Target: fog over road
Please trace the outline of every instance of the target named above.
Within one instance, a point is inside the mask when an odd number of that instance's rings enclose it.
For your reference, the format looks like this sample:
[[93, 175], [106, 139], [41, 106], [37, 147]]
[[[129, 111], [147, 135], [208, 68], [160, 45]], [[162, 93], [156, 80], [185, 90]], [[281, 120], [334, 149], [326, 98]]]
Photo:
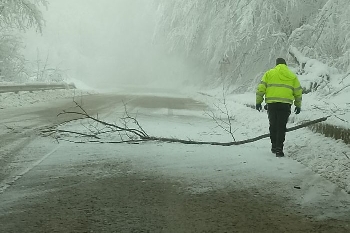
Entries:
[[[350, 218], [316, 219], [307, 214], [309, 210], [293, 203], [287, 195], [277, 195], [283, 189], [278, 181], [262, 180], [262, 187], [247, 186], [245, 179], [238, 171], [229, 178], [229, 185], [217, 189], [213, 183], [212, 189], [200, 192], [191, 192], [186, 179], [163, 175], [170, 173], [171, 165], [163, 167], [156, 163], [150, 168], [144, 164], [154, 162], [146, 156], [160, 152], [158, 156], [165, 156], [161, 150], [162, 146], [156, 143], [151, 143], [144, 145], [116, 144], [112, 145], [90, 144], [81, 145], [70, 143], [56, 144], [52, 139], [39, 137], [40, 129], [72, 119], [70, 115], [56, 116], [63, 110], [77, 109], [71, 100], [61, 100], [49, 104], [39, 104], [29, 107], [6, 109], [0, 110], [0, 232], [148, 232], [338, 232], [350, 232]], [[188, 98], [184, 98], [120, 94], [98, 94], [77, 97], [75, 101], [82, 105], [90, 114], [109, 115], [117, 108], [123, 109], [123, 103], [127, 103], [129, 108], [148, 108], [150, 113], [161, 108], [192, 110], [204, 110], [207, 105]], [[179, 148], [186, 154], [192, 149], [174, 143], [173, 148]], [[330, 206], [316, 207], [316, 212], [327, 212]], [[209, 150], [209, 147], [197, 147], [198, 151]], [[191, 173], [182, 175], [191, 177]], [[212, 182], [208, 176], [206, 182]]]

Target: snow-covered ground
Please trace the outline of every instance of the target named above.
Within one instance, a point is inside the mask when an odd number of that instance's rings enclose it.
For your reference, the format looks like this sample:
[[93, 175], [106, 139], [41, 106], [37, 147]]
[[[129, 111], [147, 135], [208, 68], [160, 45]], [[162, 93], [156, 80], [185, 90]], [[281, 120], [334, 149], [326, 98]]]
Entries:
[[[73, 83], [78, 89], [69, 89], [49, 90], [32, 92], [30, 91], [22, 91], [17, 93], [9, 92], [0, 94], [0, 109], [10, 108], [17, 107], [25, 106], [29, 106], [36, 103], [43, 103], [52, 101], [57, 100], [69, 98], [74, 99], [72, 98], [77, 98], [82, 95], [97, 93], [97, 91], [87, 85], [79, 80], [71, 79], [65, 83]], [[20, 85], [25, 85], [28, 83], [21, 83], [21, 84], [10, 82], [1, 82], [0, 84], [1, 86]], [[28, 84], [33, 84], [29, 82]]]
[[[312, 132], [306, 128], [288, 133], [285, 145], [286, 161], [296, 160], [318, 174], [326, 178], [346, 191], [350, 193], [350, 147], [341, 141], [337, 141]], [[208, 112], [198, 111], [160, 109], [150, 112], [146, 109], [138, 109], [138, 118], [142, 125], [151, 136], [170, 137], [203, 141], [210, 141], [227, 142], [232, 141], [231, 136], [221, 128], [208, 116]], [[232, 118], [232, 123], [235, 139], [238, 141], [268, 133], [268, 121], [266, 112], [258, 112], [245, 104], [254, 104], [255, 97], [253, 92], [239, 95], [225, 95], [226, 105]], [[0, 108], [11, 108], [19, 106], [27, 106], [40, 102], [48, 102], [57, 99], [67, 98], [87, 94], [93, 91], [73, 90], [55, 90], [57, 91], [21, 92], [17, 94], [11, 93], [0, 94]], [[164, 92], [152, 90], [141, 94], [190, 97], [208, 104], [211, 109], [209, 113], [215, 113], [220, 116], [218, 107], [225, 108], [222, 104], [222, 94], [220, 90], [208, 91], [206, 96], [193, 90], [175, 94], [168, 91]], [[310, 94], [304, 96], [303, 110], [299, 116], [292, 113], [288, 127], [295, 125], [305, 120], [311, 120], [330, 115], [329, 112], [321, 111], [311, 106], [318, 106], [329, 107]], [[247, 148], [259, 148], [260, 154], [249, 155], [249, 160], [252, 166], [262, 166], [274, 173], [274, 163], [257, 165], [253, 162], [262, 163], [259, 157], [274, 156], [269, 152], [270, 146], [269, 139], [268, 138], [242, 146], [234, 146], [235, 156], [247, 153]], [[212, 153], [218, 153], [215, 157], [223, 163], [232, 156], [225, 154], [226, 149], [221, 146], [214, 149], [203, 150], [202, 160], [211, 163]], [[341, 116], [343, 121], [336, 117], [329, 118], [326, 123], [348, 126], [346, 122], [350, 120], [349, 113], [344, 112]], [[179, 167], [188, 159], [180, 157], [176, 159]], [[115, 114], [111, 114], [105, 121], [115, 122]], [[173, 145], [164, 144], [163, 149], [175, 150]], [[66, 126], [79, 130], [83, 126], [79, 124]], [[343, 101], [335, 102], [336, 106], [346, 105], [343, 98], [339, 98]], [[109, 136], [109, 140], [113, 140], [113, 136]], [[220, 114], [223, 118], [227, 116]], [[206, 163], [206, 167], [211, 165]]]
[[[318, 133], [311, 132], [309, 129], [304, 128], [287, 133], [285, 147], [285, 151], [287, 156], [296, 160], [322, 176], [337, 184], [350, 193], [350, 146], [345, 144], [343, 141], [325, 137]], [[245, 106], [255, 104], [255, 93], [245, 93], [245, 94], [226, 95], [226, 103], [234, 119], [233, 124], [235, 125], [237, 140], [242, 140], [268, 133], [268, 123], [267, 112], [257, 112], [256, 110], [247, 108]], [[332, 116], [325, 121], [328, 124], [340, 126], [349, 130], [350, 114], [346, 107], [347, 105], [345, 95], [338, 99], [329, 99], [330, 102], [325, 103], [318, 98], [313, 94], [303, 95], [303, 105], [301, 114], [297, 115], [292, 113], [289, 119], [287, 126], [289, 128], [304, 122], [328, 116]], [[222, 92], [217, 90], [209, 92], [210, 96], [196, 97], [208, 103], [215, 104], [222, 102]], [[264, 140], [264, 151], [269, 150], [269, 139]], [[337, 106], [337, 112], [332, 111], [333, 106]], [[256, 144], [262, 143], [258, 141]]]
[[0, 94], [0, 109], [10, 108], [17, 107], [25, 106], [29, 106], [36, 103], [42, 103], [67, 98], [76, 98], [82, 95], [88, 94], [89, 93], [94, 93], [90, 91], [74, 90], [46, 90], [48, 91], [31, 92], [25, 91], [27, 92], [19, 92], [18, 94], [12, 93], [4, 93]]

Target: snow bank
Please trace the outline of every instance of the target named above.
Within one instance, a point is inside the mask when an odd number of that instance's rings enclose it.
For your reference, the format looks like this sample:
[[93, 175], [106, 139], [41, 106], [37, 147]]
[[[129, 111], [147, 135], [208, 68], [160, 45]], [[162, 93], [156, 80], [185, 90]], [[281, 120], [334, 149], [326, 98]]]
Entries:
[[[301, 85], [307, 89], [312, 87], [313, 91], [303, 95], [302, 111], [300, 115], [291, 114], [287, 127], [289, 128], [307, 121], [330, 116], [325, 123], [329, 125], [349, 130], [350, 128], [350, 73], [342, 74], [336, 70], [316, 60], [305, 57], [297, 51], [293, 52], [303, 64], [303, 72], [298, 75]], [[350, 193], [350, 147], [341, 140], [335, 140], [331, 138], [327, 138], [321, 134], [312, 132], [308, 129], [301, 129], [287, 134], [286, 150], [286, 154], [290, 157], [300, 162], [315, 172], [337, 184]], [[250, 112], [247, 110], [238, 109], [245, 112], [242, 116], [237, 110], [237, 107], [233, 106], [234, 102], [247, 106], [255, 106], [255, 95], [254, 91], [241, 94], [228, 93], [224, 95], [221, 87], [217, 89], [205, 91], [194, 98], [210, 103], [214, 108], [225, 99], [234, 118], [241, 117], [245, 117], [245, 121], [250, 123], [242, 123], [242, 126], [247, 127], [247, 131], [255, 130], [256, 136], [266, 132], [268, 129], [268, 121], [266, 118], [266, 112]], [[298, 68], [290, 68], [295, 72], [301, 72]], [[266, 131], [262, 131], [259, 126], [264, 125]]]
[[91, 91], [87, 91], [75, 89], [69, 90], [53, 90], [39, 91], [29, 92], [25, 91], [16, 93], [18, 94], [12, 93], [0, 93], [0, 109], [18, 107], [31, 105], [37, 103], [45, 102], [49, 102], [53, 100], [56, 100], [75, 97], [92, 93]]
[[[350, 147], [340, 140], [335, 140], [331, 138], [327, 138], [319, 133], [315, 133], [305, 128], [287, 133], [285, 147], [286, 156], [290, 157], [306, 166], [316, 173], [324, 177], [333, 182], [343, 189], [350, 193]], [[227, 106], [233, 119], [233, 126], [238, 140], [242, 140], [254, 137], [268, 133], [268, 120], [266, 111], [259, 112], [246, 106], [255, 106], [255, 93], [246, 93], [244, 94], [233, 94], [225, 96]], [[313, 120], [327, 116], [331, 112], [325, 112], [321, 109], [311, 107], [314, 106], [319, 106], [326, 109], [327, 105], [321, 105], [315, 95], [304, 95], [304, 106], [300, 115], [291, 114], [287, 127], [289, 128], [307, 121]], [[199, 94], [193, 98], [209, 103], [215, 110], [222, 102], [222, 90], [210, 90], [209, 95]], [[342, 124], [343, 127], [349, 128], [349, 124], [335, 117], [331, 117], [325, 122], [328, 124]], [[270, 151], [270, 146], [269, 139], [264, 140], [264, 151]], [[350, 122], [350, 115], [341, 115], [346, 121]], [[236, 104], [240, 104], [247, 107], [244, 108]], [[259, 141], [254, 144], [260, 144], [263, 142]], [[222, 115], [223, 119], [226, 117]]]
[[95, 91], [96, 89], [88, 85], [80, 80], [72, 78], [68, 79], [67, 80], [66, 78], [65, 83], [70, 84], [74, 84], [75, 87], [79, 90], [91, 91]]

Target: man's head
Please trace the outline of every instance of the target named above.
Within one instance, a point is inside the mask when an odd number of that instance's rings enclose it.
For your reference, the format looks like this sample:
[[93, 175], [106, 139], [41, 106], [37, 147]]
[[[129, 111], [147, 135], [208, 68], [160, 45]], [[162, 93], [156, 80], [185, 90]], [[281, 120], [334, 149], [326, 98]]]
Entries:
[[285, 59], [281, 58], [277, 58], [276, 61], [276, 66], [280, 64], [282, 64], [286, 65], [286, 63]]

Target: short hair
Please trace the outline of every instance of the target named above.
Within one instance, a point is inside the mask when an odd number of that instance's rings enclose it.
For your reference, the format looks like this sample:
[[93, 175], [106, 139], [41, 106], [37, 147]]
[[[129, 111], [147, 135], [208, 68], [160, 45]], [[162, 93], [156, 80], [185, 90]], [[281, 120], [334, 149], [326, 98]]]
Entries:
[[276, 65], [283, 64], [287, 65], [285, 59], [281, 58], [277, 58], [276, 61]]

